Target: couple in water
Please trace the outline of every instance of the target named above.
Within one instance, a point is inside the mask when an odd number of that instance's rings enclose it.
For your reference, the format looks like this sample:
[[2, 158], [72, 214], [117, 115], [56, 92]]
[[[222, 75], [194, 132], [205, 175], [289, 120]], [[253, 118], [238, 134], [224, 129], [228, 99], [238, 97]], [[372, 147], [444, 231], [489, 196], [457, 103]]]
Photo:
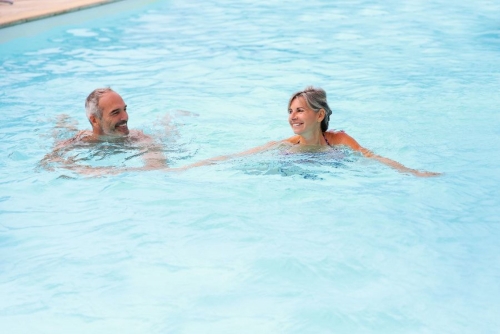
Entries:
[[[151, 137], [138, 130], [129, 130], [127, 107], [121, 96], [110, 88], [100, 88], [95, 90], [87, 97], [85, 105], [88, 120], [92, 126], [92, 130], [79, 131], [74, 137], [58, 144], [52, 154], [43, 160], [56, 161], [59, 157], [61, 165], [78, 172], [89, 173], [117, 173], [121, 171], [140, 170], [167, 169], [166, 159], [161, 149]], [[329, 147], [344, 146], [358, 152], [367, 158], [374, 159], [401, 172], [423, 177], [436, 176], [440, 173], [421, 171], [409, 168], [393, 160], [375, 154], [362, 146], [353, 138], [343, 131], [328, 131], [329, 120], [332, 112], [328, 104], [325, 90], [318, 88], [309, 87], [292, 95], [288, 103], [288, 121], [295, 135], [287, 139], [273, 142], [240, 153], [208, 159], [174, 170], [182, 170], [215, 163], [237, 157], [253, 154], [285, 145], [290, 146], [291, 151], [318, 150]], [[84, 167], [72, 163], [66, 159], [62, 159], [58, 153], [78, 144], [85, 143], [95, 143], [106, 140], [115, 141], [126, 140], [146, 149], [142, 156], [144, 160], [144, 166], [121, 169], [107, 169]]]

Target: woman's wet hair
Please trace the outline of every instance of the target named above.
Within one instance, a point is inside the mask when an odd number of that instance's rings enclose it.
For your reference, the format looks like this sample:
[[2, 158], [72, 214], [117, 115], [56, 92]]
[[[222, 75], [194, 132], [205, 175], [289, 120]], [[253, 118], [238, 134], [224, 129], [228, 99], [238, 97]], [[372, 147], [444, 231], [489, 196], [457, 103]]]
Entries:
[[303, 97], [308, 107], [317, 113], [321, 109], [325, 109], [325, 116], [321, 123], [321, 131], [323, 132], [327, 131], [329, 122], [330, 116], [332, 112], [329, 106], [328, 107], [326, 92], [320, 88], [316, 88], [312, 86], [307, 86], [304, 90], [294, 93], [291, 97], [288, 104], [288, 110], [290, 106], [294, 99], [298, 98], [299, 96]]
[[110, 87], [107, 87], [103, 88], [98, 88], [91, 92], [87, 98], [85, 103], [86, 115], [90, 122], [90, 117], [93, 115], [100, 119], [102, 118], [102, 111], [99, 107], [99, 102], [101, 97], [106, 93], [110, 92], [114, 92]]

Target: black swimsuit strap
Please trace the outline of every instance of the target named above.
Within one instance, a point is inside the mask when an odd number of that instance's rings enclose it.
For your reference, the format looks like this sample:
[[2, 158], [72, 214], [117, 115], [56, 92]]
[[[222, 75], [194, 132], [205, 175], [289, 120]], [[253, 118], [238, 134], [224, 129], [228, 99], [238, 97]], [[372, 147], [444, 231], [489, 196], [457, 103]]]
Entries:
[[323, 138], [324, 138], [326, 143], [327, 143], [328, 146], [331, 146], [328, 141], [326, 137], [324, 131], [323, 133]]
[[[328, 141], [326, 137], [324, 131], [323, 133], [323, 138], [324, 138], [326, 143], [327, 143], [328, 146], [331, 146]], [[298, 140], [297, 144], [300, 144], [300, 138], [299, 141]]]

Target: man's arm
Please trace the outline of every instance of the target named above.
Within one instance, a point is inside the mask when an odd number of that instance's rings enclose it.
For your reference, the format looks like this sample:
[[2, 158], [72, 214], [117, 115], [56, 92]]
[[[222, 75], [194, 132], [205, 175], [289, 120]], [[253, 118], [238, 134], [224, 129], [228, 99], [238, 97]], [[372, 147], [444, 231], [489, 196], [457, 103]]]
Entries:
[[69, 139], [63, 140], [56, 143], [52, 151], [44, 156], [40, 162], [39, 165], [44, 168], [49, 170], [53, 170], [52, 164], [56, 163], [61, 165], [70, 166], [75, 164], [73, 159], [69, 158], [64, 158], [63, 154], [72, 148], [70, 147], [82, 137], [86, 135], [87, 131], [83, 130], [76, 133], [76, 135]]
[[146, 151], [142, 154], [142, 158], [144, 162], [144, 167], [138, 169], [142, 170], [153, 170], [157, 169], [168, 168], [167, 159], [163, 152], [163, 147], [154, 141], [152, 137], [141, 132], [143, 131], [138, 131], [135, 135], [139, 144]]

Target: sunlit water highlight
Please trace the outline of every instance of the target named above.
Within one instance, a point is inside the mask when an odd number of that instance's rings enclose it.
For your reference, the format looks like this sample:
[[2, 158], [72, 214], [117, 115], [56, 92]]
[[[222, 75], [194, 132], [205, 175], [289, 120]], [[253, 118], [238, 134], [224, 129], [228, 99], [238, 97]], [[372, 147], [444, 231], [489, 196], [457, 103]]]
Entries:
[[[315, 1], [300, 2], [256, 1], [174, 1], [124, 2], [15, 27], [0, 30], [0, 143], [3, 153], [0, 159], [0, 324], [7, 333], [167, 333], [496, 333], [500, 327], [500, 296], [499, 159], [500, 4], [490, 0], [465, 3], [437, 0], [423, 2]], [[143, 130], [160, 142], [173, 168], [206, 158], [236, 152], [292, 135], [286, 120], [287, 97], [310, 84], [326, 89], [333, 111], [331, 128], [344, 130], [369, 149], [414, 168], [444, 172], [442, 177], [424, 179], [406, 175], [346, 151], [291, 155], [279, 150], [181, 172], [131, 172], [99, 178], [81, 176], [65, 169], [46, 170], [39, 167], [40, 160], [51, 151], [55, 141], [72, 135], [56, 127], [61, 114], [69, 115], [69, 122], [79, 129], [89, 128], [83, 109], [84, 99], [93, 88], [110, 85], [124, 97], [130, 116], [129, 127]], [[110, 149], [99, 145], [70, 151], [83, 163], [126, 166], [141, 166], [141, 154], [135, 148], [117, 147]]]

